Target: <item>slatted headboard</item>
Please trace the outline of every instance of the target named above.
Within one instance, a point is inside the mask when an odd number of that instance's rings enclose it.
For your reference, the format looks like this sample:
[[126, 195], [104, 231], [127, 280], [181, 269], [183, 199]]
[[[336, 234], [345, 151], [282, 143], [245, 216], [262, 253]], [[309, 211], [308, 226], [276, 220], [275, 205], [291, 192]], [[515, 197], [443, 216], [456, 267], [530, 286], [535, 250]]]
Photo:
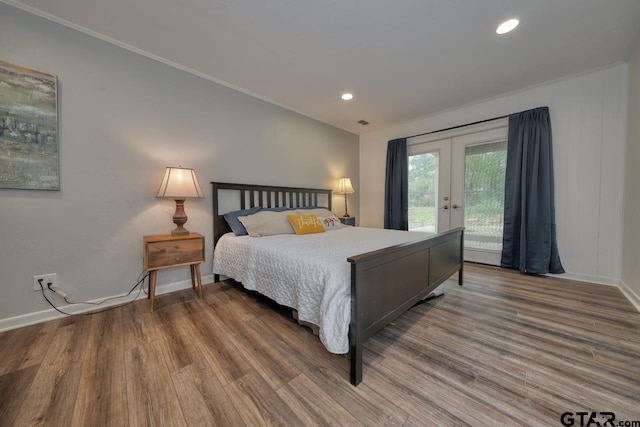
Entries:
[[239, 204], [233, 210], [261, 207], [269, 208], [282, 207], [295, 208], [300, 207], [319, 206], [326, 207], [331, 211], [332, 195], [332, 190], [260, 185], [232, 183], [211, 182], [213, 190], [213, 220], [214, 248], [221, 236], [231, 231], [223, 216], [228, 210], [221, 212], [221, 205], [220, 190], [229, 190], [239, 192]]

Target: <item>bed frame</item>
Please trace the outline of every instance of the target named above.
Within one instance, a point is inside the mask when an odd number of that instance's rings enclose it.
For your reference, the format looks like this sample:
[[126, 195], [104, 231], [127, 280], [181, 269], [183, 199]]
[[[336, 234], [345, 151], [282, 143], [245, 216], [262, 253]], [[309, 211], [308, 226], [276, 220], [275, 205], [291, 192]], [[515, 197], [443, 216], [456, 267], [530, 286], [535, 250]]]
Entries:
[[[351, 264], [351, 319], [349, 332], [350, 350], [350, 382], [356, 387], [362, 380], [362, 364], [363, 346], [367, 339], [425, 298], [437, 287], [458, 271], [458, 285], [463, 284], [463, 228], [458, 228], [434, 236], [350, 257], [346, 260]], [[266, 207], [297, 207], [318, 206], [320, 198], [326, 198], [326, 207], [331, 210], [332, 190], [212, 182], [213, 190], [213, 205], [214, 249], [220, 237], [231, 230], [219, 211], [220, 203], [219, 190], [234, 190], [240, 192], [240, 206], [235, 209], [245, 209], [257, 206]], [[219, 281], [219, 275], [215, 275], [215, 282]]]

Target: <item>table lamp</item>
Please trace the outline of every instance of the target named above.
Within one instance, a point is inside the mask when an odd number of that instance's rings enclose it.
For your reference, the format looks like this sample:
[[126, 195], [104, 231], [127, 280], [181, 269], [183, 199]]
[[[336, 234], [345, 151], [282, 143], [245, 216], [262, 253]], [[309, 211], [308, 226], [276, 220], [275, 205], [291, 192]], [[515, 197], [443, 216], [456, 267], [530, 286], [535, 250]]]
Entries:
[[354, 193], [354, 190], [351, 183], [350, 178], [343, 177], [339, 179], [337, 188], [336, 193], [339, 194], [344, 194], [345, 200], [345, 212], [344, 217], [351, 217], [348, 213], [347, 204], [347, 194]]
[[170, 233], [173, 235], [188, 235], [189, 231], [182, 226], [188, 221], [184, 208], [185, 198], [203, 198], [204, 196], [196, 177], [194, 169], [179, 167], [167, 167], [159, 190], [156, 197], [161, 198], [171, 198], [175, 200], [176, 204], [176, 209], [173, 217], [173, 221], [177, 227]]

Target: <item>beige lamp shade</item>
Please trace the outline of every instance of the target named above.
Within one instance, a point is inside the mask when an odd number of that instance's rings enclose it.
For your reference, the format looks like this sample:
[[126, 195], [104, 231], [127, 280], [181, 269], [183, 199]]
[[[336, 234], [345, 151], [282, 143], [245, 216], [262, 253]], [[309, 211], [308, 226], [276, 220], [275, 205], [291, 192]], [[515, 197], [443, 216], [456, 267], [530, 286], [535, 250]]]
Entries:
[[353, 193], [355, 192], [351, 183], [351, 182], [350, 178], [341, 178], [339, 179], [337, 188], [336, 193], [339, 194], [348, 194]]
[[204, 195], [199, 185], [194, 169], [185, 168], [178, 166], [180, 167], [167, 167], [159, 190], [156, 197], [163, 198], [183, 199], [188, 198], [203, 198]]
[[184, 209], [185, 198], [203, 198], [204, 196], [196, 177], [195, 170], [188, 168], [184, 168], [180, 167], [167, 167], [159, 190], [156, 197], [161, 198], [171, 198], [175, 200], [176, 208], [173, 218], [173, 222], [178, 226], [170, 233], [173, 235], [188, 235], [189, 231], [183, 227], [188, 219]]

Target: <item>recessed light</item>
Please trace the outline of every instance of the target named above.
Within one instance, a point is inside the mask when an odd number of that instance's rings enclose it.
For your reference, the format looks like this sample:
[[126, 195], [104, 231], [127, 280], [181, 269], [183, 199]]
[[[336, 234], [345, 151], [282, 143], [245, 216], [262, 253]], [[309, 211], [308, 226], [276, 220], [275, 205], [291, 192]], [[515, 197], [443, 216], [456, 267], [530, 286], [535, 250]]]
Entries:
[[517, 19], [510, 19], [502, 23], [497, 27], [496, 32], [498, 34], [505, 34], [511, 31], [516, 28], [519, 24], [519, 20]]
[[349, 93], [345, 93], [341, 95], [342, 100], [343, 100], [347, 101], [352, 99], [353, 98], [353, 94]]

